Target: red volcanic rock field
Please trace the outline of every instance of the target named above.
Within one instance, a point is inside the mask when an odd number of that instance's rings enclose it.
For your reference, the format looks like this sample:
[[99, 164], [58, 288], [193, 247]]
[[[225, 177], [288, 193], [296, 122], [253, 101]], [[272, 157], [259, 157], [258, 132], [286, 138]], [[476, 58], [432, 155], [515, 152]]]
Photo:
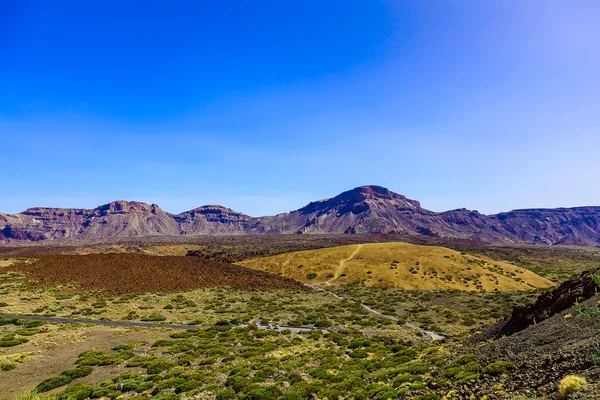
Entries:
[[188, 289], [218, 287], [226, 287], [245, 290], [273, 290], [288, 289], [305, 290], [304, 286], [296, 281], [245, 268], [232, 264], [207, 261], [196, 257], [154, 256], [131, 254], [92, 254], [90, 255], [45, 255], [36, 257], [37, 261], [31, 264], [20, 263], [4, 269], [23, 272], [32, 283], [47, 286], [62, 285], [72, 283], [87, 291], [96, 291], [106, 295], [118, 295], [147, 292], [174, 292]]

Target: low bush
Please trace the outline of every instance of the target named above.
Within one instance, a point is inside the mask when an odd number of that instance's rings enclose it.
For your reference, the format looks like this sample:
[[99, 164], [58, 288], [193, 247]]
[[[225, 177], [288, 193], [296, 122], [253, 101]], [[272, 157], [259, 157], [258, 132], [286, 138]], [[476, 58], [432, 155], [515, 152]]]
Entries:
[[141, 321], [148, 322], [155, 322], [164, 321], [168, 318], [167, 317], [157, 312], [156, 312], [146, 316], [142, 317], [141, 320]]
[[26, 343], [29, 341], [27, 338], [16, 338], [14, 334], [9, 334], [4, 336], [4, 337], [0, 339], [0, 347], [11, 347]]
[[130, 351], [120, 351], [116, 353], [107, 354], [100, 350], [89, 350], [80, 354], [78, 359], [77, 364], [81, 366], [96, 366], [115, 365], [119, 364], [124, 361], [133, 357], [133, 353]]
[[63, 391], [58, 395], [58, 400], [85, 400], [89, 399], [93, 391], [93, 387], [83, 384], [77, 383], [70, 386]]
[[16, 368], [16, 364], [12, 363], [4, 362], [0, 362], [0, 370], [3, 371], [8, 371]]
[[35, 391], [31, 391], [24, 394], [16, 398], [16, 400], [59, 400], [56, 394], [41, 394]]
[[81, 366], [76, 368], [63, 371], [60, 375], [63, 375], [73, 379], [81, 378], [89, 375], [93, 371], [93, 367], [89, 366]]
[[63, 375], [56, 376], [46, 379], [36, 386], [35, 389], [37, 391], [43, 393], [65, 385], [71, 383], [72, 379], [67, 376]]
[[558, 389], [558, 394], [560, 399], [566, 399], [570, 396], [580, 391], [582, 386], [586, 384], [586, 380], [584, 378], [577, 376], [571, 375], [565, 377], [560, 381]]
[[483, 370], [483, 374], [495, 375], [499, 375], [506, 374], [515, 368], [513, 362], [503, 361], [497, 361], [486, 366]]

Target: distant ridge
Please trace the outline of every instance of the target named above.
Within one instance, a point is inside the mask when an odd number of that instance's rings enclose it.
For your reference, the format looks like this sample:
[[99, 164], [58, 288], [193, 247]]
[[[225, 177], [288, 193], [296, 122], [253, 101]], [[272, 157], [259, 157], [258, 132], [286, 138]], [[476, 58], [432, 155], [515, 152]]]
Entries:
[[267, 234], [387, 234], [394, 233], [467, 239], [495, 243], [510, 243], [600, 246], [600, 207], [589, 207], [515, 210], [494, 215], [486, 215], [465, 209], [437, 212], [426, 210], [418, 202], [379, 186], [362, 186], [342, 193], [332, 198], [312, 202], [300, 209], [279, 215], [255, 218], [218, 205], [208, 205], [178, 214], [167, 213], [157, 205], [131, 201], [116, 201], [93, 209], [31, 208], [19, 214], [0, 214], [0, 242], [56, 240], [86, 240], [154, 236]]

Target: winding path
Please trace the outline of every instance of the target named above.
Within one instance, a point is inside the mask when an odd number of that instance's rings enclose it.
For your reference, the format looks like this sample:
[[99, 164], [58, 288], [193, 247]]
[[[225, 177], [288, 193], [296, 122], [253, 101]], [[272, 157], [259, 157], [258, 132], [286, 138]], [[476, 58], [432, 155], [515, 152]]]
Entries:
[[326, 285], [331, 285], [331, 282], [339, 278], [342, 272], [345, 263], [353, 259], [363, 246], [363, 244], [358, 244], [356, 249], [352, 252], [350, 256], [345, 259], [341, 260], [340, 261], [338, 266], [335, 271], [334, 276], [334, 277], [324, 283]]
[[183, 329], [198, 328], [198, 325], [174, 324], [164, 324], [148, 322], [121, 321], [107, 320], [78, 319], [57, 317], [48, 317], [29, 315], [0, 315], [0, 318], [10, 319], [33, 320], [39, 320], [54, 323], [68, 324], [73, 323], [90, 324], [104, 326], [133, 327], [151, 327], [160, 328]]
[[[407, 321], [404, 325], [409, 328], [417, 330], [423, 335], [429, 337], [433, 341], [439, 341], [446, 340], [444, 336], [436, 332], [423, 329], [416, 325]], [[366, 311], [374, 314], [381, 317], [389, 319], [396, 322], [400, 320], [396, 317], [384, 314], [362, 303], [361, 304], [362, 308]], [[305, 284], [309, 287], [315, 290], [326, 292], [336, 298], [342, 300], [346, 299], [319, 286]]]
[[[166, 328], [182, 330], [186, 330], [192, 328], [201, 328], [203, 327], [198, 325], [176, 324], [166, 324], [147, 322], [121, 321], [107, 320], [78, 319], [57, 317], [48, 317], [28, 315], [0, 315], [0, 318], [9, 319], [34, 320], [39, 320], [51, 323], [69, 324], [73, 323], [90, 324], [102, 326], [110, 326], [134, 328], [134, 327], [155, 328]], [[281, 330], [289, 329], [292, 333], [298, 333], [304, 331], [309, 331], [316, 330], [312, 327], [296, 326], [280, 326]], [[259, 329], [274, 329], [267, 326], [269, 325], [264, 325], [255, 326]], [[317, 329], [326, 333], [330, 331], [323, 329]], [[239, 325], [232, 328], [248, 326], [246, 325]]]

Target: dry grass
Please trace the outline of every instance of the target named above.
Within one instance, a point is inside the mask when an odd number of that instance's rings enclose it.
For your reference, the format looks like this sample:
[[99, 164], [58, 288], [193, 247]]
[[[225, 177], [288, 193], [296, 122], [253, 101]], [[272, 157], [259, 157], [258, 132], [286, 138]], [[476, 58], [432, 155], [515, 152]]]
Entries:
[[586, 384], [586, 380], [580, 377], [571, 375], [565, 377], [560, 381], [559, 386], [558, 392], [560, 399], [566, 399], [570, 396], [580, 391], [582, 386]]
[[507, 263], [457, 252], [443, 247], [414, 245], [406, 243], [376, 243], [370, 244], [353, 245], [283, 254], [275, 256], [242, 261], [240, 265], [295, 279], [304, 282], [319, 284], [344, 284], [360, 282], [367, 286], [378, 286], [402, 289], [454, 289], [470, 291], [480, 290], [489, 291], [509, 291], [551, 287], [554, 283], [529, 271]]

